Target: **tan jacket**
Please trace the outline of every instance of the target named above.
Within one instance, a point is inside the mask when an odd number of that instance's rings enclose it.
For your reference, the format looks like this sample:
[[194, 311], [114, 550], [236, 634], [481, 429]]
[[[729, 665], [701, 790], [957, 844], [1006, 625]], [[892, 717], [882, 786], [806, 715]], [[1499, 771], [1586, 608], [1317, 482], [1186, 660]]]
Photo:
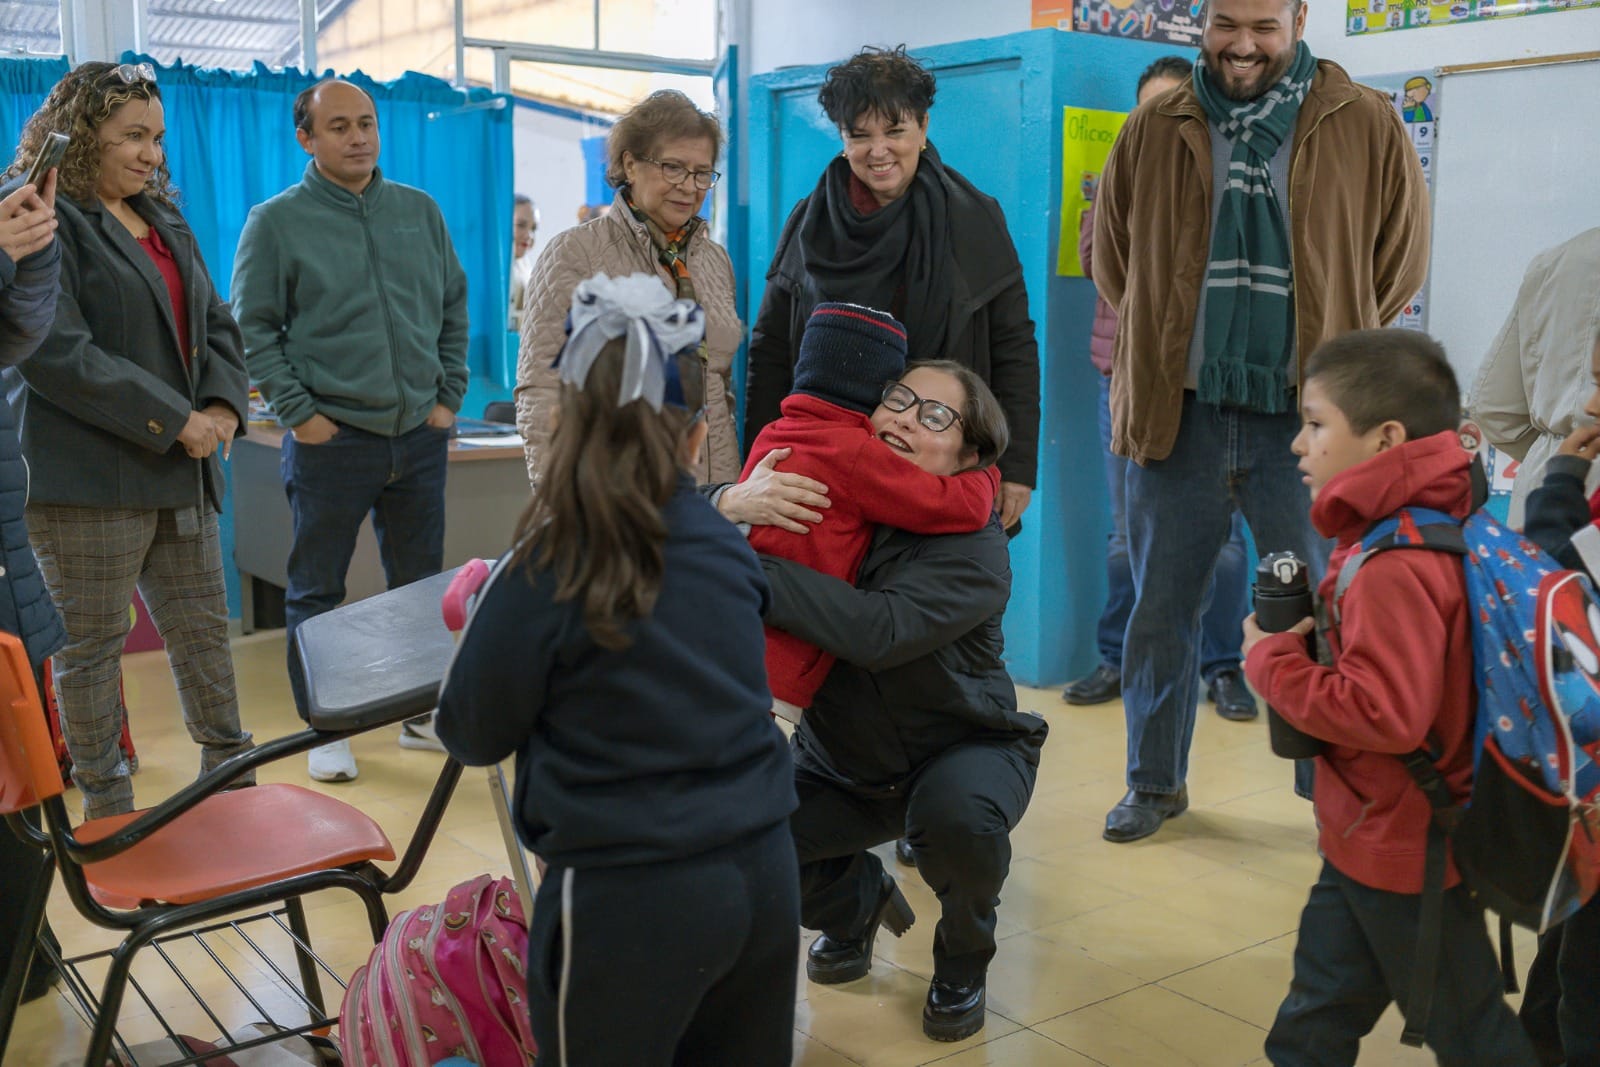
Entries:
[[[1094, 281], [1100, 292], [1120, 312], [1111, 383], [1112, 451], [1141, 463], [1167, 458], [1177, 435], [1188, 355], [1211, 241], [1212, 163], [1206, 116], [1189, 81], [1133, 112], [1113, 148], [1099, 187], [1094, 234]], [[1320, 342], [1351, 330], [1389, 325], [1421, 287], [1427, 273], [1430, 233], [1428, 196], [1418, 157], [1388, 96], [1356, 83], [1337, 65], [1323, 59], [1298, 117], [1291, 148], [1289, 201], [1297, 357], [1301, 366]]]
[[[1546, 465], [1561, 443], [1583, 420], [1583, 407], [1595, 388], [1589, 365], [1594, 343], [1600, 334], [1600, 228], [1594, 228], [1536, 256], [1528, 267], [1510, 314], [1483, 363], [1467, 406], [1490, 442], [1519, 461], [1507, 521], [1521, 529], [1527, 495], [1542, 484]], [[1600, 483], [1600, 464], [1593, 464], [1586, 486], [1592, 492]]]
[[[608, 214], [558, 234], [539, 256], [526, 290], [515, 396], [517, 426], [524, 440], [530, 483], [536, 488], [550, 429], [550, 417], [558, 402], [558, 376], [552, 365], [565, 340], [565, 324], [573, 292], [579, 283], [599, 272], [615, 276], [642, 272], [657, 274], [671, 293], [676, 289], [658, 258], [645, 227], [635, 219], [619, 193]], [[732, 361], [743, 337], [743, 325], [736, 314], [734, 278], [728, 253], [701, 230], [689, 247], [686, 259], [698, 300], [705, 310], [709, 369], [707, 404], [708, 439], [703, 462], [693, 475], [704, 484], [737, 481], [742, 468], [733, 418]]]

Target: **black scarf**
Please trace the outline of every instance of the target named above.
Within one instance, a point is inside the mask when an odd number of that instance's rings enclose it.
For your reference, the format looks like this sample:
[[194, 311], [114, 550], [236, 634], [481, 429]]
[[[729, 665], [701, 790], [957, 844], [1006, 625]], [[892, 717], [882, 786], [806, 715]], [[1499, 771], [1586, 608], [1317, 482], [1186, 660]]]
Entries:
[[898, 290], [903, 292], [904, 305], [896, 312], [908, 329], [908, 349], [912, 359], [943, 359], [949, 339], [947, 335], [953, 295], [954, 261], [950, 238], [947, 190], [943, 165], [931, 143], [922, 154], [910, 188], [899, 199], [864, 216], [851, 203], [849, 184], [851, 173], [847, 159], [834, 157], [807, 202], [798, 233], [804, 267], [825, 301], [852, 302], [889, 312]]

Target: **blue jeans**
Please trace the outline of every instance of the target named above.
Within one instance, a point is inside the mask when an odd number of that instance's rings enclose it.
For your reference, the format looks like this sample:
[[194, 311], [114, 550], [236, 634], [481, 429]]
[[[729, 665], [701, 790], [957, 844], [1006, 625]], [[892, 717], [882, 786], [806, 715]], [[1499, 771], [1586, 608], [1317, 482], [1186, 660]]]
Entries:
[[384, 437], [341, 424], [335, 437], [320, 445], [302, 445], [286, 434], [282, 445], [281, 472], [293, 518], [294, 536], [287, 567], [288, 583], [285, 599], [289, 673], [295, 704], [302, 718], [308, 718], [306, 694], [295, 643], [295, 632], [304, 621], [338, 606], [345, 599], [346, 578], [362, 522], [370, 511], [388, 588], [395, 588], [441, 572], [443, 559], [448, 432], [423, 425], [397, 437]]
[[[1108, 596], [1097, 626], [1097, 643], [1102, 663], [1121, 671], [1125, 635], [1134, 600], [1134, 580], [1127, 545], [1125, 488], [1128, 460], [1111, 452], [1111, 424], [1109, 408], [1109, 376], [1100, 376], [1099, 426], [1111, 509], [1112, 527], [1108, 535], [1106, 560]], [[1234, 512], [1230, 537], [1223, 548], [1204, 595], [1200, 626], [1200, 678], [1209, 683], [1220, 671], [1239, 668], [1242, 620], [1249, 612], [1248, 554], [1244, 540], [1244, 524], [1238, 511]]]
[[1300, 426], [1297, 413], [1264, 414], [1204, 404], [1185, 391], [1178, 434], [1167, 459], [1126, 465], [1126, 515], [1136, 596], [1124, 642], [1123, 691], [1128, 738], [1127, 781], [1131, 788], [1158, 794], [1176, 794], [1184, 784], [1195, 721], [1199, 660], [1196, 645], [1205, 590], [1230, 534], [1235, 510], [1242, 512], [1262, 554], [1289, 549], [1308, 562], [1315, 583], [1325, 569], [1329, 546], [1310, 526], [1309, 496], [1289, 447]]

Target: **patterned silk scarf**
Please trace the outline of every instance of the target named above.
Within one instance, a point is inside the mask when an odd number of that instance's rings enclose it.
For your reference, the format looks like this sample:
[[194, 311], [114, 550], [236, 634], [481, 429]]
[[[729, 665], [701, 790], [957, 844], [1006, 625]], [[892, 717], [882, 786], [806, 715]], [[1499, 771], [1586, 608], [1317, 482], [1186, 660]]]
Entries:
[[1292, 136], [1298, 113], [1316, 72], [1316, 60], [1302, 40], [1289, 70], [1272, 88], [1252, 101], [1236, 101], [1226, 97], [1203, 62], [1193, 68], [1196, 92], [1211, 124], [1232, 144], [1225, 187], [1212, 239], [1205, 283], [1204, 358], [1199, 372], [1198, 397], [1206, 403], [1272, 413], [1289, 410], [1288, 364], [1294, 350], [1290, 229], [1276, 195], [1269, 163], [1282, 144]]
[[629, 197], [626, 201], [635, 218], [645, 227], [658, 256], [658, 261], [673, 277], [676, 287], [675, 297], [698, 302], [687, 262], [688, 247], [693, 238], [704, 225], [704, 220], [697, 216], [690, 219], [684, 226], [670, 232], [665, 231], [635, 206]]

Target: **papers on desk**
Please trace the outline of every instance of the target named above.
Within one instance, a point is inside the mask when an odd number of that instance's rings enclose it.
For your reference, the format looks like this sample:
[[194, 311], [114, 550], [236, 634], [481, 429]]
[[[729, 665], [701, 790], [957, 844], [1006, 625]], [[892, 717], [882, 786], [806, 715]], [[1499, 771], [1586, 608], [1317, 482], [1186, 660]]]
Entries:
[[508, 432], [498, 433], [483, 433], [463, 434], [454, 438], [455, 443], [461, 448], [493, 448], [517, 446], [521, 444], [521, 438], [518, 432], [513, 429]]

